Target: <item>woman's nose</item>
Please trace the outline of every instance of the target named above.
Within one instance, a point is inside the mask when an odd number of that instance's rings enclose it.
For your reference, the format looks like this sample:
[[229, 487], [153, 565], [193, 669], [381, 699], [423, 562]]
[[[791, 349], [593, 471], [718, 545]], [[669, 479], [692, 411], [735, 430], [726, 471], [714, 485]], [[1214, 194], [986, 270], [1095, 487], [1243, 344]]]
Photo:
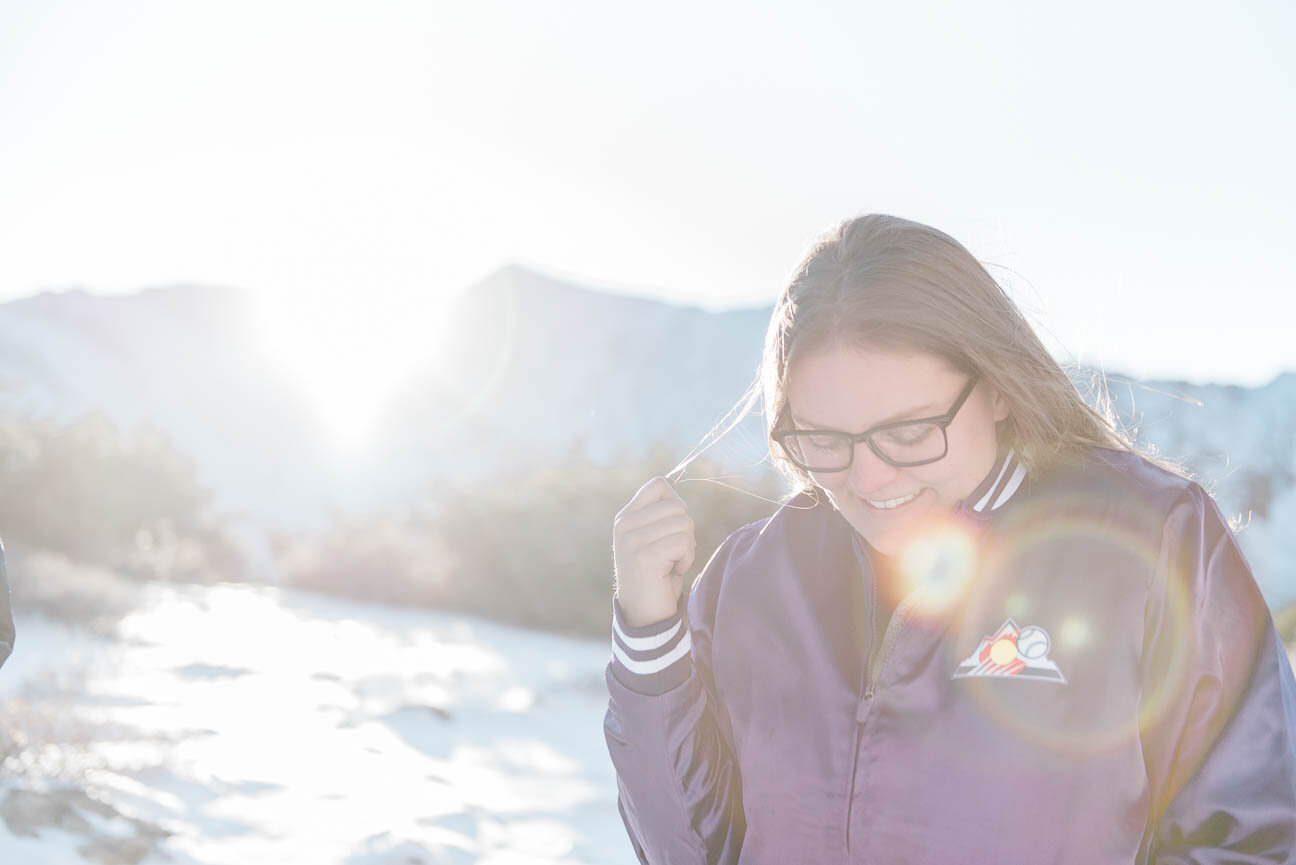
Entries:
[[848, 482], [852, 492], [861, 497], [867, 497], [880, 491], [884, 491], [888, 485], [892, 483], [898, 474], [897, 468], [882, 460], [869, 446], [867, 442], [856, 443], [849, 474]]

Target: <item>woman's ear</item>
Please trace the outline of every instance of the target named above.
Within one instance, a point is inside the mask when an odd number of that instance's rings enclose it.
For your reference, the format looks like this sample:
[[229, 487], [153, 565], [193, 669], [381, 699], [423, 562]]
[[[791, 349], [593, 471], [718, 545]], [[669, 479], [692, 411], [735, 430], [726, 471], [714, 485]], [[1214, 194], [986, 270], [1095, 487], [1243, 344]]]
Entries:
[[991, 394], [993, 418], [995, 422], [1002, 421], [1009, 417], [1011, 413], [1006, 399], [1000, 391], [995, 388], [991, 388], [990, 395]]

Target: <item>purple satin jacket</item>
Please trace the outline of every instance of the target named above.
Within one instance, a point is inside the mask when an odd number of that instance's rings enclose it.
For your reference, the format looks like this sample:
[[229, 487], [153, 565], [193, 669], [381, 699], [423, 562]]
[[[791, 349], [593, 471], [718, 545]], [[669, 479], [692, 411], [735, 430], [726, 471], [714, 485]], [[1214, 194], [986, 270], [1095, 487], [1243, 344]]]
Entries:
[[1296, 679], [1265, 602], [1227, 524], [1203, 488], [1128, 453], [1092, 448], [1082, 458], [1028, 475], [1010, 450], [956, 512], [954, 526], [931, 541], [882, 634], [871, 625], [877, 591], [860, 538], [837, 510], [806, 493], [728, 537], [705, 566], [674, 619], [641, 628], [627, 627], [615, 602], [605, 735], [618, 780], [620, 812], [640, 863], [959, 865], [1187, 863], [1296, 863]]

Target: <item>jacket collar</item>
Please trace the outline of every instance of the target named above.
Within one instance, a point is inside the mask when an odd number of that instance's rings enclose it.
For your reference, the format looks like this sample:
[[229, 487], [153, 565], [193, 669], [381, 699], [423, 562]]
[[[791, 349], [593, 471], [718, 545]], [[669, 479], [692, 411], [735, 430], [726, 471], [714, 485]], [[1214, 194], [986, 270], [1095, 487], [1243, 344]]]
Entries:
[[1026, 471], [1015, 451], [1011, 448], [1001, 448], [993, 466], [985, 478], [966, 498], [960, 505], [961, 510], [984, 518], [1007, 503], [1019, 489], [1026, 475]]
[[[1026, 470], [1019, 457], [1012, 448], [1001, 447], [992, 467], [980, 484], [964, 499], [955, 506], [955, 517], [978, 535], [988, 527], [992, 513], [1005, 505], [1018, 491], [1026, 477]], [[855, 554], [863, 564], [867, 559], [870, 548], [853, 527], [849, 532]]]
[[[1001, 508], [1018, 493], [1026, 477], [1026, 469], [1012, 447], [1001, 447], [994, 463], [982, 482], [963, 500], [954, 507], [955, 516], [979, 533], [988, 526], [993, 513]], [[809, 530], [809, 523], [803, 525], [794, 515], [801, 511], [811, 511], [817, 516], [826, 512], [834, 516], [852, 537], [857, 534], [835, 508], [812, 492], [804, 491], [780, 507], [774, 517], [765, 521], [757, 535], [763, 536], [770, 527], [790, 520], [800, 530]], [[854, 553], [863, 552], [857, 545]]]

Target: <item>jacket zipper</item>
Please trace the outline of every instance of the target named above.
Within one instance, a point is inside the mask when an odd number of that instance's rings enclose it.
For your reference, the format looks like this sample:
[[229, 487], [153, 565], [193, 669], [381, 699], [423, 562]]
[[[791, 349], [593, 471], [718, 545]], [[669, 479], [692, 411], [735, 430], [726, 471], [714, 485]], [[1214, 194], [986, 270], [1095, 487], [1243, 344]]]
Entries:
[[[877, 653], [871, 657], [866, 656], [867, 663], [863, 675], [863, 700], [867, 702], [867, 709], [861, 714], [862, 705], [856, 704], [856, 725], [852, 755], [851, 775], [847, 796], [847, 806], [845, 826], [845, 849], [849, 854], [851, 821], [859, 755], [864, 728], [871, 711], [877, 684], [894, 647], [918, 592], [914, 592], [904, 599], [893, 613]], [[876, 582], [874, 579], [872, 597], [874, 606], [870, 607], [870, 623], [876, 606]], [[870, 624], [869, 648], [871, 652], [873, 638], [873, 629]]]
[[874, 657], [864, 694], [865, 698], [872, 699], [881, 675], [902, 629], [909, 610], [915, 601], [917, 592], [902, 601], [893, 614], [887, 628], [878, 654]]

